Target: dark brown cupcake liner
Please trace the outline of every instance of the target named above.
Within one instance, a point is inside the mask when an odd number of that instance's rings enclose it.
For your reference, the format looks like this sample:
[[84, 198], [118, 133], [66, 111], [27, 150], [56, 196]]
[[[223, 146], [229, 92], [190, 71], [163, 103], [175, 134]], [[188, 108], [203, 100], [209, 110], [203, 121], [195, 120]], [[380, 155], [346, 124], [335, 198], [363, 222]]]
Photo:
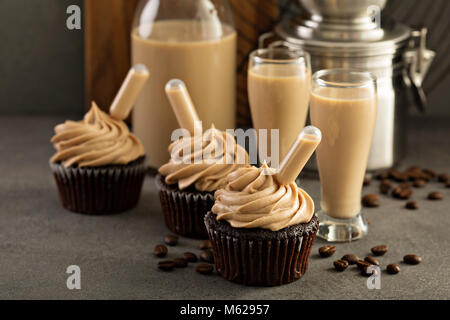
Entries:
[[99, 215], [120, 213], [135, 208], [139, 200], [144, 179], [146, 173], [145, 156], [140, 158], [126, 165], [115, 165], [99, 167], [88, 167], [84, 168], [72, 167], [67, 168], [60, 164], [56, 163], [50, 163], [51, 168], [58, 188], [59, 197], [62, 204], [68, 210], [78, 213], [94, 215]]
[[207, 212], [211, 210], [214, 203], [214, 197], [213, 193], [207, 192], [201, 192], [194, 190], [180, 190], [175, 186], [166, 185], [164, 177], [158, 174], [155, 179], [159, 192], [160, 200], [166, 226], [173, 232], [182, 236], [198, 239], [208, 239], [208, 234], [204, 222], [204, 217]]
[[251, 286], [275, 286], [290, 283], [302, 277], [307, 270], [311, 248], [315, 239], [319, 224], [319, 219], [315, 215], [309, 223], [301, 224], [286, 228], [279, 231], [273, 231], [261, 229], [242, 229], [234, 228], [226, 221], [218, 221], [213, 213], [209, 212], [205, 217], [205, 223], [213, 247], [216, 270], [226, 279], [235, 283]]

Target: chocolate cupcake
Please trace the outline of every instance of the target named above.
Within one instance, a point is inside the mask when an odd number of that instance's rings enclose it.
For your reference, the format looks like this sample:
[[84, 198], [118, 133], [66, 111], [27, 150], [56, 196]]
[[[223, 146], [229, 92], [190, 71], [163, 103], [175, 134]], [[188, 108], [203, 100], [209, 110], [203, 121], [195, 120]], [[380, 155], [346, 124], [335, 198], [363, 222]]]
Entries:
[[94, 102], [91, 108], [82, 121], [68, 121], [55, 127], [55, 135], [51, 140], [57, 152], [50, 160], [50, 166], [53, 172], [59, 192], [59, 197], [63, 206], [69, 210], [79, 213], [96, 215], [118, 213], [134, 208], [138, 203], [146, 170], [144, 149], [139, 139], [129, 132], [127, 125], [123, 121], [115, 119], [99, 109]]
[[302, 277], [307, 270], [310, 253], [319, 226], [318, 219], [314, 215], [314, 202], [306, 192], [298, 187], [294, 182], [287, 185], [280, 184], [274, 177], [275, 171], [264, 165], [260, 168], [253, 167], [241, 168], [229, 175], [227, 186], [215, 193], [215, 203], [211, 211], [205, 217], [205, 224], [207, 228], [209, 237], [213, 245], [216, 269], [225, 278], [236, 283], [252, 286], [274, 286], [290, 283]]
[[204, 223], [204, 217], [214, 204], [214, 192], [226, 185], [226, 178], [228, 174], [242, 167], [248, 167], [248, 155], [244, 148], [238, 145], [232, 135], [212, 127], [201, 135], [185, 137], [172, 143], [168, 148], [171, 155], [171, 160], [159, 168], [159, 173], [156, 178], [156, 183], [159, 190], [160, 199], [166, 225], [171, 231], [180, 235], [193, 238], [206, 239], [208, 235]]

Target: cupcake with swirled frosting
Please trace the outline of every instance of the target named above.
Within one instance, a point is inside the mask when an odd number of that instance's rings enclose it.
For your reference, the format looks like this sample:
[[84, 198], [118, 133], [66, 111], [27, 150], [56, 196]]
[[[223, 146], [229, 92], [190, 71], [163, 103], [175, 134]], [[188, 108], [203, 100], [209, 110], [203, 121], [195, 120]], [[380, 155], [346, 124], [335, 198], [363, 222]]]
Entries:
[[310, 196], [294, 182], [287, 185], [280, 184], [275, 177], [275, 170], [268, 167], [264, 164], [261, 168], [251, 167], [241, 168], [229, 175], [227, 179], [227, 186], [215, 192], [215, 202], [211, 211], [205, 217], [205, 224], [207, 228], [209, 237], [213, 245], [215, 262], [217, 271], [228, 280], [245, 285], [256, 286], [273, 286], [289, 283], [298, 279], [306, 272], [311, 248], [316, 236], [318, 228], [318, 220], [314, 213], [314, 203]]
[[91, 108], [81, 121], [67, 121], [54, 127], [55, 134], [51, 140], [57, 152], [50, 158], [50, 163], [58, 188], [60, 200], [65, 208], [75, 212], [87, 214], [101, 214], [118, 213], [134, 208], [138, 203], [146, 171], [145, 164], [145, 152], [139, 139], [130, 132], [126, 124], [121, 120], [116, 119], [99, 109], [93, 101]]
[[169, 162], [160, 167], [156, 179], [165, 220], [167, 227], [173, 232], [188, 237], [205, 239], [208, 237], [203, 220], [205, 215], [211, 208], [214, 202], [214, 192], [226, 185], [228, 175], [240, 168], [248, 167], [248, 155], [245, 149], [237, 144], [233, 136], [212, 126], [212, 127], [201, 135], [184, 137], [172, 143], [168, 148], [171, 158]]

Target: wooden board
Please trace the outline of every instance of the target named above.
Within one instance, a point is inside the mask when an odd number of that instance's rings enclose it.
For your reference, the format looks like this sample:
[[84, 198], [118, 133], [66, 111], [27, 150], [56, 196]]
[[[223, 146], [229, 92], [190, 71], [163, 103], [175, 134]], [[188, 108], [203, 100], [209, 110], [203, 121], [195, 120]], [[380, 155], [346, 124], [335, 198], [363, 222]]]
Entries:
[[130, 66], [130, 36], [135, 10], [138, 0], [85, 0], [85, 96], [86, 108], [89, 108], [91, 101], [95, 100], [101, 108], [108, 109], [112, 101], [128, 71]]

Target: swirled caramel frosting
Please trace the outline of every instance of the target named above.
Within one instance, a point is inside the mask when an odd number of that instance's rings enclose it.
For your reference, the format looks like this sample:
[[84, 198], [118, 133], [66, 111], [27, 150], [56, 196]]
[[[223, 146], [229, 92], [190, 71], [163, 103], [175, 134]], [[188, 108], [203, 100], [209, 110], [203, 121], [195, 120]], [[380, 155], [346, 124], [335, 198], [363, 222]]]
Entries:
[[114, 119], [104, 112], [99, 109], [94, 101], [91, 108], [82, 121], [67, 121], [62, 124], [57, 125], [54, 130], [55, 134], [51, 140], [54, 146], [57, 151], [50, 161], [53, 163], [60, 163], [67, 168], [76, 165], [79, 167], [95, 167], [107, 165], [122, 165], [127, 164], [137, 159], [145, 154], [144, 149], [140, 141], [137, 137], [130, 133], [128, 127], [123, 121]]
[[276, 180], [274, 175], [275, 171], [264, 164], [261, 168], [252, 167], [242, 168], [239, 169], [228, 176], [228, 183], [226, 187], [215, 192], [215, 203], [211, 211], [217, 215], [217, 220], [227, 220], [233, 228], [260, 228], [275, 231], [297, 224], [309, 222], [313, 215], [314, 211], [314, 203], [310, 196], [303, 190], [297, 186], [295, 182], [287, 185], [280, 185]]
[[233, 136], [228, 133], [218, 130], [213, 126], [201, 135], [184, 137], [172, 143], [168, 149], [171, 156], [170, 161], [159, 168], [159, 173], [165, 177], [165, 182], [170, 185], [177, 183], [180, 191], [192, 185], [199, 191], [213, 192], [225, 186], [227, 182], [226, 176], [241, 167], [248, 167], [248, 155], [245, 149], [238, 145]]

